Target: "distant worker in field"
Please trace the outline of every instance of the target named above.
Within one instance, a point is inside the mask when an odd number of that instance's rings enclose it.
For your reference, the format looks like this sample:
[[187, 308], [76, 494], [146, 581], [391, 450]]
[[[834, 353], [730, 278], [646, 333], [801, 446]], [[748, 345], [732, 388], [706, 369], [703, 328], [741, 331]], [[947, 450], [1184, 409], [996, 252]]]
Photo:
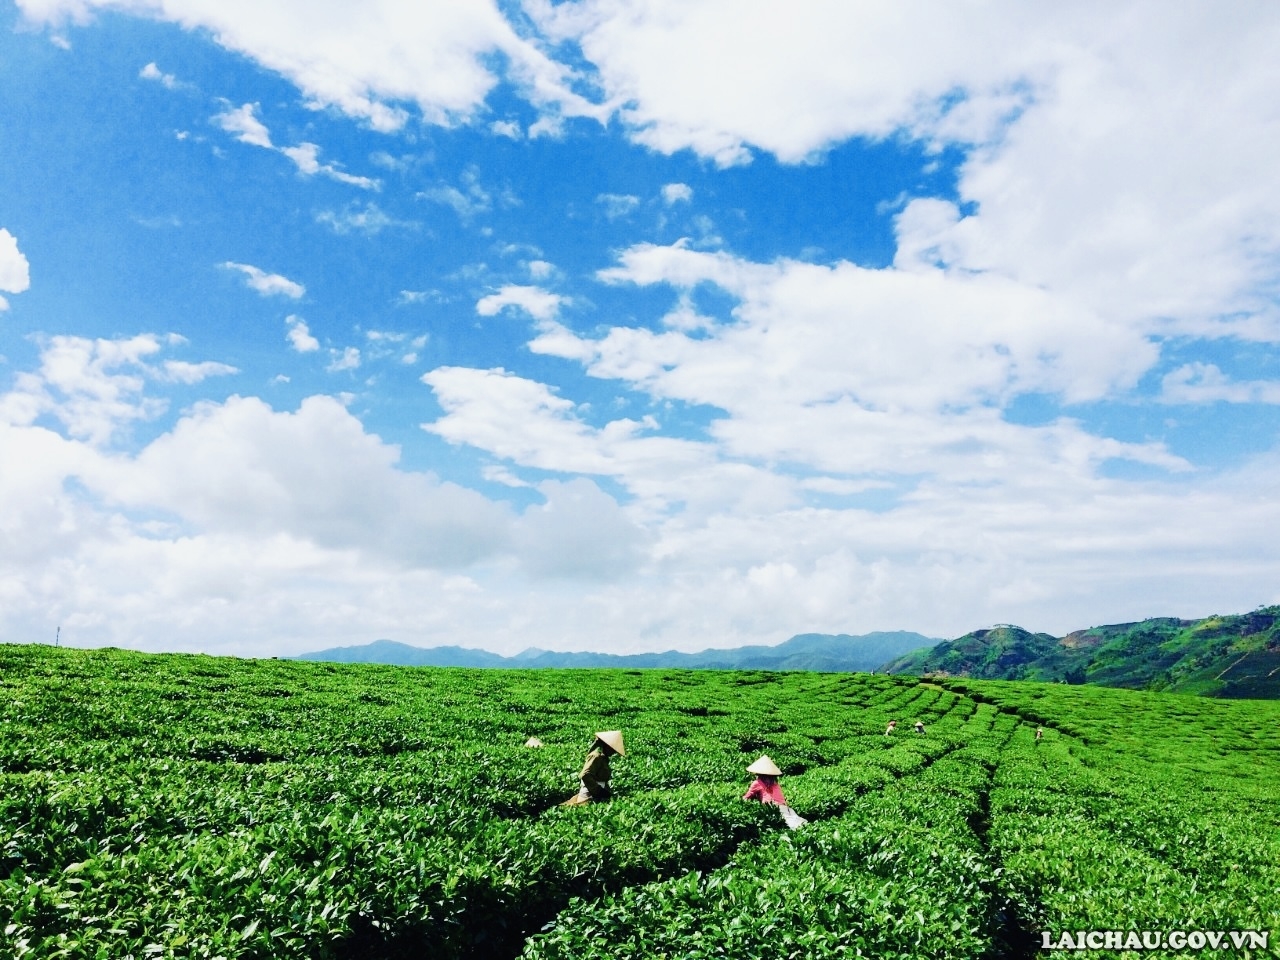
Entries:
[[1043, 727], [1039, 726], [1038, 725], [1035, 736], [1035, 740], [1037, 743], [1041, 741], [1043, 737]]
[[914, 726], [915, 729], [918, 734], [925, 734], [925, 726], [921, 720], [917, 720]]
[[573, 806], [608, 800], [611, 795], [610, 781], [611, 777], [610, 757], [614, 755], [626, 756], [621, 731], [596, 732], [592, 748], [587, 756], [580, 774], [580, 791], [561, 805]]
[[896, 720], [891, 720], [888, 725], [885, 731], [885, 737], [893, 734], [896, 728]]
[[755, 800], [765, 804], [777, 805], [782, 818], [789, 828], [796, 829], [808, 822], [797, 814], [787, 803], [778, 779], [782, 772], [767, 755], [763, 755], [747, 768], [747, 772], [756, 774], [756, 779], [743, 796], [743, 800]]

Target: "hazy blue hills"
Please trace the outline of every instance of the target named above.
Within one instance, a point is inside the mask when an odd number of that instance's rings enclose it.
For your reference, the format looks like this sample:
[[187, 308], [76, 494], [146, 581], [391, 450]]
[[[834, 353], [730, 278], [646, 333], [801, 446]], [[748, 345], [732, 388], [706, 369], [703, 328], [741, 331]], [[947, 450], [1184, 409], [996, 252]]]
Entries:
[[1138, 622], [1093, 627], [1057, 637], [1008, 625], [978, 630], [928, 649], [910, 652], [883, 666], [884, 671], [897, 674], [962, 676], [982, 679], [1039, 680], [1236, 697], [1280, 699], [1280, 605], [1238, 615], [1217, 615], [1197, 620], [1154, 618]]
[[1280, 605], [1238, 615], [1217, 615], [1197, 620], [1154, 618], [1139, 622], [1092, 627], [1058, 637], [1007, 624], [979, 630], [943, 642], [906, 630], [859, 635], [800, 634], [776, 646], [750, 646], [693, 653], [669, 652], [623, 655], [596, 653], [562, 653], [531, 648], [511, 657], [458, 646], [420, 648], [386, 640], [304, 654], [293, 659], [404, 665], [497, 668], [648, 668], [797, 670], [827, 672], [868, 672], [1077, 683], [1234, 697], [1280, 699]]
[[802, 670], [825, 672], [874, 671], [887, 662], [924, 647], [932, 647], [938, 639], [907, 631], [888, 631], [858, 635], [800, 634], [781, 644], [752, 646], [687, 653], [674, 651], [624, 655], [596, 653], [562, 653], [531, 648], [509, 658], [483, 650], [451, 646], [421, 648], [383, 639], [365, 645], [335, 648], [299, 655], [293, 659], [351, 663], [373, 663], [416, 666], [439, 666], [485, 668], [645, 668]]

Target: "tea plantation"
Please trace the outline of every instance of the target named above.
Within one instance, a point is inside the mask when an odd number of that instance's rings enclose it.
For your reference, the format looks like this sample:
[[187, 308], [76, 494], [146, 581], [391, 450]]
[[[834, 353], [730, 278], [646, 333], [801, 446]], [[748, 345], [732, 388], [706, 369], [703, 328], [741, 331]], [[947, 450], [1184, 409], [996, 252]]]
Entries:
[[[522, 672], [383, 667], [0, 645], [0, 956], [20, 958], [337, 958], [872, 957], [1045, 957], [1041, 931], [1269, 931], [1269, 947], [1111, 952], [1111, 956], [1275, 956], [1280, 945], [1280, 704], [1035, 683], [944, 681], [859, 674], [578, 670]], [[594, 730], [622, 728], [628, 755], [615, 759], [612, 802], [563, 810]], [[789, 802], [812, 823], [788, 832], [772, 809], [739, 800], [751, 778], [743, 768], [763, 752], [781, 765]]]

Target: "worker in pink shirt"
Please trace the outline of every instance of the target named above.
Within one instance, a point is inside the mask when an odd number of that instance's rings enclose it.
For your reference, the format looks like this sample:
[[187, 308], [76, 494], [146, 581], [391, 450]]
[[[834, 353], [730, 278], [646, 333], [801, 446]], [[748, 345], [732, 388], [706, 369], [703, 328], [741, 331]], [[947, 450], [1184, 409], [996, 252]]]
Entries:
[[791, 829], [796, 829], [808, 822], [794, 812], [787, 804], [778, 779], [782, 772], [766, 754], [747, 767], [747, 771], [756, 775], [756, 779], [743, 796], [743, 800], [757, 800], [763, 803], [777, 806], [783, 819]]

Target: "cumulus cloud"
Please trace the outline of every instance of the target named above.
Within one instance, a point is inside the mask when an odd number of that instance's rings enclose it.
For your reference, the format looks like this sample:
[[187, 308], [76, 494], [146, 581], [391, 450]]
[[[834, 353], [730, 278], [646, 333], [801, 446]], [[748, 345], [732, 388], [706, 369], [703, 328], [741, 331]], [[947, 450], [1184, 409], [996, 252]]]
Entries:
[[630, 215], [640, 204], [640, 198], [633, 195], [628, 195], [605, 193], [597, 196], [596, 201], [602, 208], [607, 218], [611, 220], [623, 218]]
[[299, 353], [307, 353], [319, 350], [320, 345], [317, 339], [311, 334], [307, 323], [302, 318], [295, 315], [291, 315], [286, 318], [287, 331], [286, 336], [293, 349]]
[[331, 361], [325, 369], [329, 372], [340, 372], [358, 369], [362, 361], [361, 352], [357, 347], [349, 346], [341, 350], [330, 350]]
[[150, 62], [143, 67], [138, 74], [140, 78], [151, 80], [159, 83], [167, 89], [174, 89], [179, 85], [174, 75], [162, 72], [154, 62]]
[[[375, 16], [336, 7], [319, 13], [292, 0], [273, 0], [250, 16], [210, 0], [180, 0], [159, 10], [140, 0], [25, 0], [19, 5], [30, 19], [54, 25], [103, 7], [164, 17], [207, 30], [221, 43], [292, 79], [316, 104], [333, 105], [386, 131], [403, 125], [412, 101], [430, 122], [451, 123], [476, 117], [498, 79], [492, 53], [503, 54], [506, 74], [543, 113], [527, 133], [558, 129], [568, 116], [619, 117], [634, 140], [670, 154], [688, 148], [723, 165], [747, 162], [755, 149], [800, 163], [847, 139], [904, 136], [936, 149], [955, 145], [966, 152], [954, 213], [916, 208], [901, 225], [907, 253], [945, 253], [955, 268], [994, 272], [1166, 335], [1240, 336], [1265, 342], [1280, 339], [1280, 314], [1274, 303], [1275, 263], [1280, 247], [1280, 187], [1264, 146], [1280, 138], [1271, 51], [1280, 43], [1280, 19], [1258, 4], [1225, 19], [1210, 9], [1132, 0], [1122, 10], [1095, 2], [1034, 12], [1013, 0], [957, 3], [940, 12], [918, 0], [886, 8], [819, 0], [783, 14], [764, 0], [584, 0], [575, 4], [526, 3], [537, 37], [525, 40], [494, 3], [431, 5], [430, 11], [383, 3]], [[270, 136], [249, 103], [219, 115], [224, 127], [247, 143], [269, 146]], [[375, 183], [319, 162], [309, 144], [287, 148], [299, 165], [364, 187]], [[594, 72], [581, 76], [542, 53], [565, 40], [575, 43]], [[470, 216], [483, 204], [464, 187], [440, 186], [432, 198]], [[577, 86], [602, 91], [594, 104], [571, 92]]]
[[445, 414], [422, 428], [453, 443], [470, 445], [522, 466], [551, 471], [615, 478], [640, 502], [639, 513], [651, 517], [678, 503], [697, 510], [777, 508], [790, 502], [792, 482], [750, 464], [722, 462], [713, 444], [657, 434], [657, 420], [620, 418], [596, 427], [584, 420], [582, 408], [545, 385], [498, 368], [486, 370], [442, 366], [423, 375], [421, 381], [431, 387]]
[[221, 264], [224, 268], [238, 271], [244, 275], [248, 286], [263, 296], [283, 296], [296, 301], [305, 295], [305, 287], [301, 284], [290, 280], [280, 274], [269, 274], [255, 266], [228, 261]]
[[[870, 410], [938, 410], [997, 403], [1023, 392], [1053, 392], [1070, 401], [1096, 399], [1132, 385], [1156, 360], [1159, 351], [1138, 332], [1048, 296], [1044, 291], [997, 276], [921, 267], [910, 271], [866, 269], [845, 261], [829, 266], [786, 260], [764, 265], [723, 253], [700, 252], [678, 244], [670, 246], [641, 245], [624, 252], [619, 265], [600, 274], [608, 283], [665, 284], [686, 292], [701, 283], [712, 283], [739, 300], [731, 323], [717, 326], [709, 337], [695, 337], [678, 329], [658, 333], [642, 328], [617, 327], [589, 346], [591, 373], [635, 381], [656, 394], [738, 411], [745, 405], [785, 401], [794, 405], [853, 400]], [[531, 349], [582, 358], [585, 344], [561, 340], [561, 346], [534, 340]]]
[[488, 68], [497, 53], [506, 61], [506, 72], [531, 101], [558, 116], [607, 116], [610, 108], [593, 104], [573, 91], [574, 72], [549, 58], [535, 42], [523, 39], [504, 18], [495, 3], [439, 3], [416, 6], [381, 1], [373, 9], [340, 5], [321, 9], [300, 0], [270, 0], [249, 10], [212, 0], [178, 0], [158, 8], [147, 0], [21, 0], [19, 7], [29, 19], [56, 26], [70, 19], [84, 19], [93, 9], [110, 9], [175, 21], [189, 29], [204, 28], [221, 46], [245, 55], [290, 79], [317, 105], [335, 107], [385, 133], [400, 129], [410, 116], [404, 105], [413, 102], [427, 122], [451, 126], [477, 113], [499, 78]]
[[[29, 263], [18, 247], [17, 239], [6, 229], [0, 227], [0, 291], [12, 294], [22, 293], [29, 288], [30, 282]], [[0, 311], [7, 309], [9, 305], [4, 297], [0, 295]]]
[[1280, 381], [1235, 381], [1225, 375], [1216, 365], [1197, 362], [1183, 365], [1162, 378], [1161, 401], [1170, 404], [1199, 404], [1216, 402], [1280, 404]]
[[646, 536], [642, 529], [628, 519], [615, 500], [586, 477], [563, 482], [552, 480], [543, 482], [538, 488], [546, 502], [527, 509], [513, 530], [513, 541], [523, 569], [536, 578], [567, 578], [610, 581], [634, 571], [641, 564]]
[[1015, 2], [953, 4], [941, 11], [916, 2], [881, 8], [823, 0], [783, 13], [763, 0], [587, 0], [572, 4], [530, 6], [547, 37], [578, 42], [635, 140], [668, 153], [688, 148], [725, 166], [749, 161], [752, 150], [765, 150], [787, 163], [803, 161], [846, 139], [903, 135], [935, 148], [954, 144], [967, 152], [958, 189], [967, 213], [927, 197], [898, 220], [903, 264], [933, 256], [961, 269], [998, 273], [1099, 313], [1167, 335], [1235, 335], [1268, 342], [1280, 339], [1280, 315], [1274, 301], [1275, 261], [1280, 251], [1280, 180], [1261, 145], [1280, 141], [1272, 51], [1280, 41], [1280, 19], [1262, 5], [1225, 19], [1206, 7], [1179, 8], [1138, 0], [1117, 8], [1092, 3], [1035, 12]]
[[476, 312], [481, 316], [493, 316], [510, 306], [523, 310], [540, 322], [550, 320], [557, 315], [561, 306], [565, 301], [564, 297], [534, 286], [506, 285], [497, 292], [481, 298], [476, 305]]
[[[907, 626], [941, 635], [954, 625], [1009, 620], [1059, 632], [1093, 622], [1100, 606], [1123, 618], [1249, 608], [1280, 558], [1275, 540], [1274, 456], [1195, 483], [1129, 483], [1047, 465], [976, 484], [941, 468], [916, 480], [894, 506], [813, 507], [795, 489], [853, 498], [894, 481], [808, 476], [800, 485], [745, 463], [728, 462], [720, 444], [659, 437], [652, 421], [586, 422], [589, 411], [533, 381], [501, 372], [443, 368], [425, 376], [446, 414], [428, 429], [449, 440], [490, 450], [505, 463], [486, 470], [490, 481], [518, 486], [527, 467], [596, 476], [537, 483], [542, 499], [519, 514], [474, 492], [399, 466], [399, 450], [372, 434], [334, 397], [311, 397], [292, 411], [278, 411], [253, 396], [199, 403], [136, 453], [100, 449], [88, 424], [43, 408], [20, 415], [40, 385], [55, 399], [79, 394], [114, 399], [100, 381], [125, 376], [163, 383], [157, 358], [176, 339], [142, 338], [108, 344], [49, 343], [42, 366], [0, 401], [0, 589], [0, 628], [24, 637], [56, 621], [71, 642], [155, 645], [251, 655], [296, 652], [389, 634], [424, 646], [467, 641], [512, 654], [530, 643], [582, 649], [689, 648], [735, 642], [776, 642], [797, 631]], [[144, 395], [141, 386], [115, 383], [115, 399], [129, 402], [107, 418], [126, 422]], [[604, 492], [606, 480], [634, 492], [627, 504]], [[725, 508], [726, 492], [752, 496], [743, 509]], [[699, 510], [699, 490], [722, 499]]]
[[334, 549], [354, 549], [410, 565], [463, 567], [496, 550], [506, 541], [510, 519], [505, 509], [466, 489], [395, 468], [400, 452], [369, 433], [336, 399], [318, 396], [305, 399], [296, 413], [278, 413], [256, 398], [233, 397], [223, 403], [202, 403], [131, 461], [106, 466], [86, 481], [122, 505], [169, 511], [196, 529], [270, 536], [285, 534]]
[[206, 361], [195, 363], [183, 361], [168, 360], [163, 363], [161, 368], [164, 378], [173, 382], [188, 384], [197, 384], [210, 377], [230, 375], [240, 372], [236, 367], [215, 361]]
[[682, 183], [670, 183], [663, 186], [661, 190], [661, 195], [664, 203], [669, 206], [682, 202], [692, 201], [693, 191], [689, 185]]
[[207, 378], [239, 372], [232, 366], [212, 361], [198, 363], [170, 360], [157, 364], [152, 360], [166, 348], [184, 343], [181, 337], [144, 334], [120, 340], [91, 339], [72, 336], [54, 336], [42, 344], [39, 368], [33, 372], [22, 372], [15, 378], [14, 389], [0, 399], [0, 419], [15, 426], [29, 426], [46, 417], [62, 425], [70, 437], [101, 447], [107, 444], [131, 424], [155, 419], [167, 410], [166, 400], [145, 394], [148, 381], [195, 384]]
[[275, 149], [268, 129], [257, 117], [258, 103], [247, 103], [237, 108], [229, 107], [221, 113], [216, 115], [212, 120], [223, 130], [235, 136], [238, 141], [267, 149]]
[[[1280, 506], [1259, 492], [1268, 484], [1266, 463], [1252, 465], [1228, 480], [1135, 483], [1103, 478], [1097, 470], [1097, 439], [1068, 423], [1045, 429], [1016, 428], [987, 417], [994, 442], [984, 449], [963, 433], [938, 422], [932, 449], [901, 453], [896, 461], [873, 462], [897, 448], [921, 443], [911, 424], [885, 418], [881, 439], [858, 433], [825, 437], [834, 451], [872, 441], [874, 450], [798, 482], [735, 459], [725, 445], [648, 435], [646, 423], [617, 421], [593, 428], [581, 408], [540, 384], [497, 370], [447, 368], [425, 375], [446, 414], [425, 428], [455, 443], [467, 443], [517, 466], [611, 478], [636, 497], [623, 513], [645, 533], [638, 546], [645, 559], [626, 574], [627, 581], [578, 600], [588, 613], [555, 615], [558, 635], [590, 634], [585, 646], [605, 644], [611, 635], [630, 646], [638, 635], [691, 647], [714, 640], [714, 632], [775, 638], [805, 627], [833, 631], [842, 623], [911, 623], [919, 630], [944, 632], [954, 616], [973, 624], [1007, 619], [1065, 631], [1095, 618], [1099, 603], [1134, 619], [1152, 615], [1153, 597], [1168, 597], [1172, 581], [1188, 610], [1230, 601], [1245, 609], [1280, 552], [1250, 523], [1273, 522]], [[856, 498], [838, 509], [806, 504], [805, 493]], [[814, 425], [793, 424], [788, 408], [779, 417], [774, 440], [786, 429], [804, 434]], [[1214, 510], [1222, 510], [1230, 528], [1214, 538]], [[1220, 562], [1254, 585], [1234, 584]], [[1169, 525], [1170, 510], [1188, 522]], [[1242, 508], [1252, 520], [1237, 523]], [[510, 473], [491, 470], [498, 482]], [[1058, 620], [1044, 623], [1047, 608]]]

